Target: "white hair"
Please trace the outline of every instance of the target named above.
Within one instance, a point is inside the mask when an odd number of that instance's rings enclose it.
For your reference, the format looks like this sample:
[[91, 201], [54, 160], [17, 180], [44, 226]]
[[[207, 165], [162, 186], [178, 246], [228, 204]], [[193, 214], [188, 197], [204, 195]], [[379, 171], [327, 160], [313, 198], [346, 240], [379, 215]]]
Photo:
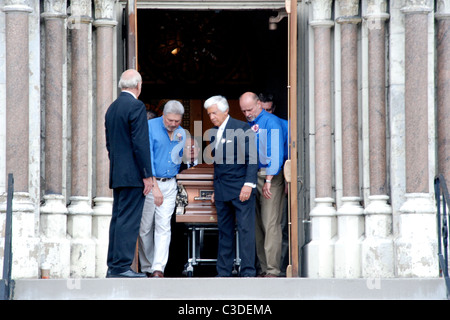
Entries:
[[184, 113], [184, 108], [182, 104], [179, 101], [175, 100], [169, 100], [165, 105], [163, 110], [163, 114], [167, 114], [169, 113], [183, 115]]
[[222, 96], [218, 95], [217, 96], [213, 96], [206, 100], [204, 104], [204, 108], [207, 109], [212, 106], [215, 105], [217, 105], [218, 109], [223, 112], [227, 111], [229, 109], [229, 105], [226, 98]]
[[143, 82], [142, 81], [142, 78], [140, 74], [138, 72], [132, 73], [134, 74], [130, 77], [127, 73], [124, 77], [125, 72], [121, 75], [118, 86], [121, 89], [130, 89], [137, 88], [139, 83]]

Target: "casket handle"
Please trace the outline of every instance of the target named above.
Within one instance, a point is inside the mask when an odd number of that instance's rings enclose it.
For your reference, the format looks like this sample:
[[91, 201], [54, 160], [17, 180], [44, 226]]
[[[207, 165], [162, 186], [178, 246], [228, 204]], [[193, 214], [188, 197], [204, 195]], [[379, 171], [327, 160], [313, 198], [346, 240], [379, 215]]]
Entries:
[[194, 197], [194, 200], [198, 201], [202, 201], [211, 200], [211, 197], [205, 197], [199, 196], [201, 197]]

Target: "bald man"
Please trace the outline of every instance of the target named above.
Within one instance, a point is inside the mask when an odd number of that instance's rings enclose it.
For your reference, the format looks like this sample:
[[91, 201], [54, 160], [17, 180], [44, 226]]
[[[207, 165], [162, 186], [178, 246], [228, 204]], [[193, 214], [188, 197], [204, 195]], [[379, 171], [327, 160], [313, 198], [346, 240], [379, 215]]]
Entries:
[[145, 196], [152, 191], [152, 170], [150, 154], [149, 135], [145, 104], [137, 99], [141, 92], [142, 78], [136, 70], [129, 69], [122, 74], [118, 85], [122, 91], [118, 98], [111, 104], [106, 113], [105, 120], [106, 145], [110, 162], [109, 186], [113, 191], [113, 210], [110, 225], [109, 243], [107, 260], [108, 270], [107, 277], [121, 277], [128, 278], [147, 277], [142, 273], [137, 273], [130, 268], [133, 261], [136, 243], [138, 236]]
[[259, 263], [261, 270], [258, 270], [259, 276], [270, 277], [278, 277], [280, 274], [280, 266], [282, 239], [281, 221], [282, 213], [280, 206], [284, 191], [284, 180], [282, 170], [284, 158], [284, 138], [282, 125], [278, 117], [265, 111], [262, 107], [261, 102], [256, 94], [252, 92], [246, 92], [240, 96], [239, 102], [241, 109], [249, 124], [256, 136], [258, 156], [258, 175], [256, 201], [256, 250]]

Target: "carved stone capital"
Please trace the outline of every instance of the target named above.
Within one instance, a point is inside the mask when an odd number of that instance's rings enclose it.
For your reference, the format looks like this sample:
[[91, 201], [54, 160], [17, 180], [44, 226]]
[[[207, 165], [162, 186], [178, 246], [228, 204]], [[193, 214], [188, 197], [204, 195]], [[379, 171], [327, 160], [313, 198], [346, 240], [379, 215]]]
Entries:
[[91, 11], [91, 0], [72, 0], [71, 3], [71, 15], [72, 17], [77, 16], [87, 16], [91, 17], [92, 12]]
[[332, 0], [312, 0], [311, 2], [313, 10], [313, 21], [330, 21], [331, 19], [331, 14]]
[[107, 19], [113, 20], [114, 18], [114, 0], [94, 0], [95, 8], [95, 19], [101, 20], [109, 20]]
[[44, 11], [41, 15], [41, 17], [48, 19], [55, 18], [65, 18], [66, 16], [67, 0], [45, 0], [44, 5]]
[[342, 24], [346, 23], [351, 24], [356, 24], [361, 22], [361, 18], [359, 16], [359, 2], [356, 0], [339, 0], [340, 10], [340, 14], [341, 14], [336, 20], [337, 23]]
[[427, 13], [431, 12], [432, 8], [432, 7], [429, 0], [405, 0], [405, 5], [401, 10], [404, 14], [417, 13]]
[[339, 0], [340, 11], [341, 17], [353, 17], [358, 16], [359, 8], [359, 1], [357, 0]]
[[368, 0], [368, 4], [366, 13], [363, 17], [367, 20], [385, 20], [389, 18], [389, 14], [387, 12], [387, 1], [385, 0]]
[[436, 5], [436, 9], [435, 18], [438, 19], [450, 19], [450, 0], [437, 0]]

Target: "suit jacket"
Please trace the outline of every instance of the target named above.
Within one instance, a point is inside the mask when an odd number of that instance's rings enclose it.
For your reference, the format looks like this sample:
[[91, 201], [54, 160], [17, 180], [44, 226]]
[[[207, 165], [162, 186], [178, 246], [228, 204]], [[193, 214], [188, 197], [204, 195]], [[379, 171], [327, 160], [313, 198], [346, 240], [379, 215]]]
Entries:
[[[213, 152], [214, 160], [214, 194], [215, 200], [224, 201], [229, 201], [238, 197], [245, 182], [257, 184], [257, 173], [258, 169], [255, 136], [249, 125], [242, 121], [230, 117], [217, 147]], [[214, 145], [217, 142], [211, 141]]]
[[109, 187], [114, 189], [120, 187], [144, 187], [143, 179], [152, 176], [150, 156], [149, 134], [145, 106], [142, 101], [136, 99], [130, 94], [126, 92], [122, 92], [116, 100], [111, 104], [106, 113], [105, 118], [106, 144], [110, 161]]

